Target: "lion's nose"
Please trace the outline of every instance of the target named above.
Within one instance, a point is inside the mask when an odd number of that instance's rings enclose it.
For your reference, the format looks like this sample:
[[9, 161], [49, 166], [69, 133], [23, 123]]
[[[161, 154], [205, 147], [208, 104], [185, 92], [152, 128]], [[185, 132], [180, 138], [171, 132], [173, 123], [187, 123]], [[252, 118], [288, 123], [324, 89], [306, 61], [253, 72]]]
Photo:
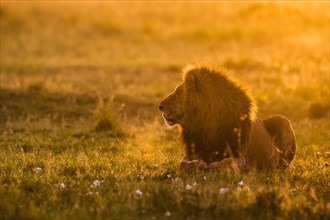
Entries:
[[161, 110], [162, 111], [164, 107], [161, 103], [159, 106], [160, 111]]

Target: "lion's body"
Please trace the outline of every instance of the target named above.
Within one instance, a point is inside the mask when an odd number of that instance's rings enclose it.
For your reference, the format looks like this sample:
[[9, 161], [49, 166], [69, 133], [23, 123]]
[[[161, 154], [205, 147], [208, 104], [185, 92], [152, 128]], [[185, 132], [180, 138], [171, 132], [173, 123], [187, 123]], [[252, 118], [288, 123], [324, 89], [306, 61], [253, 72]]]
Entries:
[[221, 161], [227, 158], [239, 158], [244, 161], [244, 166], [269, 167], [276, 167], [283, 164], [283, 157], [287, 166], [293, 158], [295, 150], [295, 138], [289, 121], [282, 116], [276, 116], [267, 120], [262, 120], [255, 117], [256, 109], [252, 98], [241, 84], [231, 79], [224, 69], [214, 69], [207, 66], [196, 66], [188, 69], [184, 71], [184, 82], [169, 96], [159, 105], [163, 112], [163, 116], [168, 125], [179, 124], [182, 128], [182, 139], [185, 145], [186, 155], [184, 161], [191, 161], [193, 160], [202, 161], [208, 164]]
[[278, 115], [265, 120], [257, 119], [253, 122], [251, 133], [251, 140], [248, 149], [247, 153], [245, 156], [247, 160], [249, 165], [254, 167], [261, 168], [284, 168], [288, 167], [294, 156], [296, 147], [295, 140], [295, 136], [292, 129], [291, 125], [288, 119], [283, 116]]

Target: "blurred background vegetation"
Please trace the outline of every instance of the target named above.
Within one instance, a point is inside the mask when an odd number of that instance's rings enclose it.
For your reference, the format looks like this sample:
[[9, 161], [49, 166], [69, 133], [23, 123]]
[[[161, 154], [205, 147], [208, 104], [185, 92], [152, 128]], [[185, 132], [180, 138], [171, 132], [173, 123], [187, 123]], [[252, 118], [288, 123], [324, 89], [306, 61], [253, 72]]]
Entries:
[[[285, 1], [225, 2], [183, 2], [111, 1], [107, 2], [85, 1], [80, 2], [52, 1], [39, 2], [17, 1], [0, 1], [0, 123], [1, 165], [0, 207], [1, 217], [5, 219], [85, 218], [92, 219], [113, 216], [120, 218], [151, 218], [170, 215], [175, 218], [215, 218], [221, 216], [225, 218], [274, 218], [325, 219], [329, 214], [329, 121], [329, 1], [297, 2]], [[242, 176], [226, 179], [224, 174], [200, 174], [186, 176], [177, 172], [182, 153], [176, 130], [170, 130], [164, 125], [157, 107], [159, 102], [181, 82], [181, 68], [190, 63], [206, 63], [225, 66], [237, 78], [243, 81], [250, 87], [259, 107], [259, 116], [266, 117], [275, 114], [282, 114], [290, 118], [297, 136], [298, 146], [297, 155], [293, 163], [296, 169], [287, 174], [278, 173], [272, 177], [251, 174], [244, 176], [244, 182], [250, 186], [251, 193], [237, 192], [236, 187]], [[196, 182], [200, 185], [190, 194], [185, 192], [185, 186]], [[227, 186], [230, 190], [227, 197], [219, 197], [219, 187]], [[100, 189], [89, 187], [95, 179], [103, 181]], [[138, 187], [145, 195], [141, 198], [135, 194]], [[181, 181], [173, 185], [174, 177], [180, 177]], [[204, 175], [211, 180], [202, 183]]]

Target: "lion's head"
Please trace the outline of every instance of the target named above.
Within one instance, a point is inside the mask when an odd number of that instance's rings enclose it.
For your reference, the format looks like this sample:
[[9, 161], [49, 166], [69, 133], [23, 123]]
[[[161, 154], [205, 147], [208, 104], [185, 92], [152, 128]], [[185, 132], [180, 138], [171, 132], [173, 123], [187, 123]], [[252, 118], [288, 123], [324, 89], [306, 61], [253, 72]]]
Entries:
[[183, 105], [184, 101], [184, 94], [185, 90], [184, 88], [184, 84], [181, 84], [165, 99], [160, 103], [159, 108], [162, 112], [162, 116], [168, 126], [172, 126], [176, 124], [181, 124], [183, 123], [184, 113]]
[[186, 68], [183, 72], [183, 83], [178, 86], [171, 94], [160, 103], [159, 107], [162, 112], [162, 115], [167, 125], [172, 126], [178, 123], [182, 128], [182, 135], [186, 148], [187, 154], [195, 158], [199, 158], [205, 161], [212, 161], [222, 159], [226, 157], [226, 151], [234, 155], [238, 154], [238, 149], [242, 142], [249, 138], [251, 122], [254, 115], [254, 105], [252, 100], [245, 89], [238, 83], [229, 77], [225, 69], [217, 69], [203, 65], [201, 66], [191, 66]]

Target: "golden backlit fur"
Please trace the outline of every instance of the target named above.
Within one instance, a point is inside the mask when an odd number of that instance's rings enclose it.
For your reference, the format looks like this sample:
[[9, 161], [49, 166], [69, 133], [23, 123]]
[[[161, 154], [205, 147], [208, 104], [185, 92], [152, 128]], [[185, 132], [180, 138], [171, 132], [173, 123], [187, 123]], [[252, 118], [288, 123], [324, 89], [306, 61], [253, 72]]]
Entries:
[[237, 157], [241, 151], [245, 151], [244, 148], [249, 141], [249, 136], [252, 122], [255, 114], [255, 110], [252, 98], [242, 86], [230, 78], [224, 69], [215, 69], [207, 66], [187, 67], [184, 72], [185, 97], [184, 110], [186, 119], [182, 125], [182, 137], [185, 143], [187, 152], [192, 158], [200, 158], [206, 162], [210, 162], [219, 161], [230, 156]]
[[[201, 168], [222, 166], [225, 162], [234, 166], [232, 161], [228, 162], [228, 158], [236, 158], [234, 162], [240, 166], [248, 166], [253, 165], [261, 167], [265, 164], [274, 167], [279, 165], [281, 154], [279, 149], [284, 148], [291, 152], [294, 147], [293, 155], [295, 151], [295, 138], [288, 120], [282, 116], [276, 116], [266, 125], [264, 121], [255, 117], [256, 109], [253, 99], [242, 85], [230, 77], [226, 70], [222, 68], [214, 68], [204, 65], [190, 66], [183, 71], [183, 83], [177, 87], [175, 91], [159, 104], [166, 122], [170, 126], [177, 124], [181, 125], [182, 131], [181, 135], [185, 146], [186, 156], [183, 163], [192, 164], [196, 165]], [[286, 142], [288, 138], [279, 141], [278, 138], [284, 130], [288, 133], [288, 137], [290, 137], [290, 143]], [[290, 156], [290, 160], [286, 161], [287, 166], [291, 161], [293, 156]], [[274, 128], [269, 132], [268, 127]]]

